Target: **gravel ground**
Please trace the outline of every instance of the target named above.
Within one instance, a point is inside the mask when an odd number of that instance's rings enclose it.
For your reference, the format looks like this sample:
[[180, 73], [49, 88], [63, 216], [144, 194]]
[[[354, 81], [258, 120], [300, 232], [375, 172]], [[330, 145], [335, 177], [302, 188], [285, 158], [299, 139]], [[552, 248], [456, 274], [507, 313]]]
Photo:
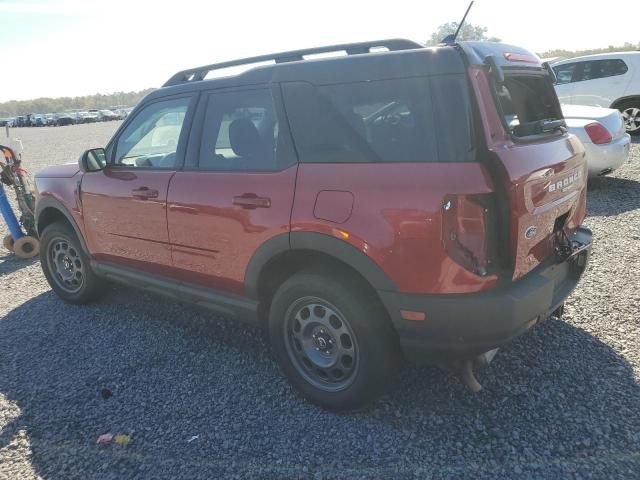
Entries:
[[[593, 255], [585, 279], [568, 302], [565, 320], [545, 322], [501, 351], [489, 368], [478, 373], [485, 390], [474, 396], [454, 376], [434, 368], [409, 367], [402, 373], [397, 389], [363, 413], [339, 415], [327, 413], [300, 399], [285, 381], [272, 360], [262, 333], [205, 312], [118, 287], [109, 287], [100, 303], [82, 307], [65, 305], [52, 294], [36, 261], [0, 256], [0, 479], [56, 478], [68, 479], [198, 478], [640, 478], [640, 355], [638, 245], [640, 238], [640, 143], [632, 146], [632, 160], [613, 175], [590, 183], [588, 224], [595, 236]], [[15, 131], [25, 144], [26, 167], [35, 172], [44, 165], [75, 160], [83, 148], [103, 145], [117, 123]], [[96, 446], [97, 436], [108, 432], [132, 435], [129, 445]], [[113, 393], [109, 399], [102, 398], [103, 388]]]

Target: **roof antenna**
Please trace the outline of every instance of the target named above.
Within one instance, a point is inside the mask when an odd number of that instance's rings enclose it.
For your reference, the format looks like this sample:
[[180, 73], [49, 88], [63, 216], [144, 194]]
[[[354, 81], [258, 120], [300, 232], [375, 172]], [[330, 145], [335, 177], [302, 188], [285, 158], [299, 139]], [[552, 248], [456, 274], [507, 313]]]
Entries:
[[470, 10], [474, 3], [474, 1], [472, 0], [469, 5], [455, 33], [447, 35], [440, 43], [448, 45], [454, 44], [459, 33], [463, 25]]

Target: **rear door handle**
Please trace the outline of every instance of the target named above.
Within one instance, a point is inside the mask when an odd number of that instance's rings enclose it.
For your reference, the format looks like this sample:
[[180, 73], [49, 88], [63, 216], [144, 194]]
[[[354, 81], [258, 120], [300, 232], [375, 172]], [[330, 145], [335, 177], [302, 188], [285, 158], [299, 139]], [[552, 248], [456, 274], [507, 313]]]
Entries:
[[238, 196], [233, 197], [233, 205], [236, 205], [246, 209], [266, 208], [270, 208], [271, 204], [271, 199], [267, 197], [260, 197], [255, 194], [251, 193], [245, 193], [244, 195]]
[[159, 194], [158, 190], [154, 189], [151, 189], [147, 187], [140, 187], [140, 188], [132, 190], [132, 196], [136, 198], [142, 199], [146, 199], [157, 198]]

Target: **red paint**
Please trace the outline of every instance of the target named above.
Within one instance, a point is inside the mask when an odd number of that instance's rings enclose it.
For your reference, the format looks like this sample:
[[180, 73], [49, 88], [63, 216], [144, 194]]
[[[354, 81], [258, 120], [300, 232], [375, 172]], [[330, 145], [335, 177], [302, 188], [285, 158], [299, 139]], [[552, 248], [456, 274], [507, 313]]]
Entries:
[[[166, 215], [166, 196], [169, 182], [175, 171], [149, 170], [138, 168], [107, 167], [104, 171], [85, 173], [82, 182], [82, 203], [86, 242], [89, 249], [96, 258], [129, 264], [134, 262], [148, 270], [157, 270], [157, 266], [172, 267]], [[142, 188], [156, 191], [158, 195], [154, 198], [137, 197], [135, 192]]]
[[[169, 239], [173, 247], [173, 263], [177, 275], [184, 279], [213, 286], [237, 293], [244, 293], [244, 277], [247, 266], [253, 254], [261, 245], [272, 237], [289, 231], [289, 219], [293, 202], [296, 171], [296, 165], [282, 172], [266, 173], [191, 171], [178, 172], [171, 180], [168, 197], [168, 219]], [[237, 201], [239, 197], [264, 200], [241, 203]]]
[[[109, 168], [104, 171], [84, 174], [82, 182], [82, 216], [75, 191], [80, 174], [73, 177], [71, 168], [46, 171], [57, 178], [39, 177], [38, 186], [43, 195], [52, 195], [65, 204], [79, 224], [93, 257], [115, 261], [239, 294], [243, 293], [247, 266], [257, 249], [274, 236], [289, 232], [317, 232], [330, 235], [361, 250], [388, 275], [401, 293], [444, 294], [479, 292], [492, 288], [498, 280], [495, 275], [479, 276], [460, 254], [460, 245], [476, 253], [479, 264], [485, 262], [487, 235], [481, 200], [501, 189], [506, 192], [510, 211], [510, 233], [514, 279], [521, 277], [553, 253], [552, 237], [555, 220], [566, 213], [568, 233], [576, 229], [585, 217], [586, 173], [583, 148], [574, 136], [562, 137], [526, 144], [515, 144], [504, 129], [494, 102], [485, 68], [473, 67], [469, 72], [488, 151], [501, 167], [500, 184], [495, 185], [484, 163], [403, 163], [301, 164], [276, 173], [181, 171]], [[448, 199], [454, 199], [454, 209], [447, 215], [443, 206]], [[528, 239], [524, 232], [535, 226], [537, 233]], [[452, 245], [450, 233], [455, 232], [460, 243]]]
[[[582, 222], [586, 214], [587, 165], [584, 159], [584, 148], [575, 136], [553, 138], [535, 143], [516, 143], [508, 136], [501, 123], [499, 114], [493, 101], [487, 73], [484, 68], [470, 68], [471, 81], [485, 129], [485, 137], [489, 151], [499, 159], [504, 169], [504, 184], [509, 200], [511, 212], [510, 233], [514, 267], [513, 279], [518, 278], [530, 271], [553, 252], [552, 235], [556, 218], [568, 212], [567, 233], [572, 233]], [[550, 185], [576, 174], [579, 178], [564, 191], [560, 190], [548, 191]], [[537, 234], [531, 239], [526, 239], [525, 232], [531, 225], [537, 228]]]
[[[446, 255], [442, 238], [442, 206], [447, 195], [489, 193], [493, 191], [490, 179], [480, 163], [415, 163], [398, 164], [301, 164], [299, 168], [294, 209], [292, 215], [292, 231], [313, 231], [332, 235], [351, 244], [368, 255], [389, 275], [400, 291], [410, 293], [461, 293], [485, 290], [495, 284], [496, 277], [480, 277], [463, 268]], [[313, 214], [316, 198], [319, 192], [326, 190], [340, 190], [352, 192], [355, 199], [351, 216], [346, 222], [340, 224], [316, 218]], [[349, 233], [348, 240], [339, 233], [338, 228]]]

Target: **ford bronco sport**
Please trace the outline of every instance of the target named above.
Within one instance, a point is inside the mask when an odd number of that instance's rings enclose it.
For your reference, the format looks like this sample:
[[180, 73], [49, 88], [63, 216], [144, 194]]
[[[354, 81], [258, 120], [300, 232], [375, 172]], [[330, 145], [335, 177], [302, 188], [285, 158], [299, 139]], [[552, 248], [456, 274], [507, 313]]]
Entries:
[[[289, 52], [200, 67], [180, 72], [145, 98], [125, 120], [106, 147], [86, 151], [77, 165], [51, 166], [37, 174], [37, 226], [41, 239], [41, 266], [53, 290], [66, 302], [85, 303], [100, 291], [100, 278], [116, 280], [267, 326], [274, 354], [287, 377], [307, 398], [331, 410], [360, 407], [386, 389], [402, 357], [418, 361], [468, 361], [509, 341], [561, 308], [586, 267], [592, 234], [580, 225], [585, 215], [587, 173], [583, 147], [575, 137], [567, 134], [549, 70], [536, 56], [518, 47], [490, 42], [460, 42], [427, 49], [408, 40], [388, 40]], [[245, 72], [221, 78], [205, 78], [224, 68], [256, 64]]]

